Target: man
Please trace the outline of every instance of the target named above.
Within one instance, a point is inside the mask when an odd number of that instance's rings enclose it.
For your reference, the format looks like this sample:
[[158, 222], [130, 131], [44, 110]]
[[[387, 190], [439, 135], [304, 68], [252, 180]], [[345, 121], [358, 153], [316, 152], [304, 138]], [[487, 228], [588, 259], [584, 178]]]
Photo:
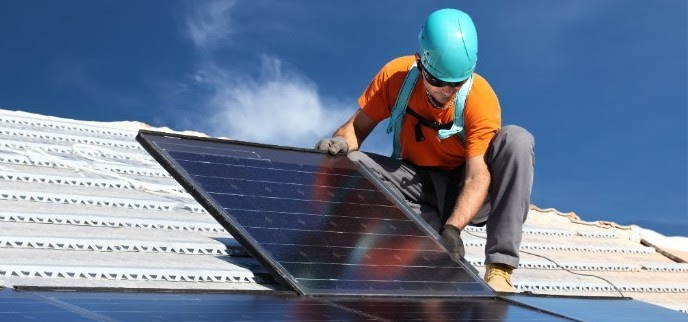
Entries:
[[[512, 271], [518, 266], [522, 227], [528, 210], [533, 177], [534, 140], [531, 134], [516, 125], [502, 127], [499, 100], [486, 80], [474, 72], [477, 60], [477, 34], [471, 18], [464, 12], [453, 9], [443, 9], [434, 12], [428, 17], [419, 35], [420, 51], [413, 56], [400, 57], [389, 62], [382, 68], [359, 99], [360, 109], [329, 138], [321, 140], [315, 148], [334, 154], [347, 152], [350, 159], [361, 162], [405, 200], [407, 204], [437, 230], [449, 250], [462, 257], [465, 253], [460, 231], [469, 224], [480, 226], [486, 225], [487, 239], [485, 250], [487, 266], [485, 280], [496, 291], [513, 292]], [[379, 122], [390, 117], [388, 132], [394, 132], [394, 153], [392, 158], [358, 152], [359, 146]]]

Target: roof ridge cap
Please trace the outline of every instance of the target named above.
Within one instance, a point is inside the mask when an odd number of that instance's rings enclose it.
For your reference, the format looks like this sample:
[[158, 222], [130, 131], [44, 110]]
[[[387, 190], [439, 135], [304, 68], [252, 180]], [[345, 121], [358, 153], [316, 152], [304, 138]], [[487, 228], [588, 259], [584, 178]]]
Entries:
[[530, 206], [530, 210], [534, 210], [542, 213], [553, 212], [558, 215], [569, 219], [569, 221], [575, 224], [580, 224], [590, 226], [594, 226], [605, 229], [610, 229], [614, 228], [622, 230], [632, 230], [632, 227], [637, 225], [628, 225], [624, 226], [612, 221], [606, 221], [602, 220], [594, 221], [585, 221], [580, 218], [575, 212], [564, 213], [554, 208], [540, 208], [535, 205], [531, 204]]

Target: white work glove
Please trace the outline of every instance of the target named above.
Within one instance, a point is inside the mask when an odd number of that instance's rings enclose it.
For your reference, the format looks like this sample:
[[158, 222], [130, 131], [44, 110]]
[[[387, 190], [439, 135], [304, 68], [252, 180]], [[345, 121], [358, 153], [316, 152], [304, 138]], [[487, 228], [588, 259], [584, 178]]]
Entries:
[[348, 153], [348, 145], [346, 141], [342, 136], [336, 136], [331, 138], [325, 138], [321, 140], [316, 144], [315, 149], [328, 152], [329, 154], [334, 155], [341, 153], [345, 154]]

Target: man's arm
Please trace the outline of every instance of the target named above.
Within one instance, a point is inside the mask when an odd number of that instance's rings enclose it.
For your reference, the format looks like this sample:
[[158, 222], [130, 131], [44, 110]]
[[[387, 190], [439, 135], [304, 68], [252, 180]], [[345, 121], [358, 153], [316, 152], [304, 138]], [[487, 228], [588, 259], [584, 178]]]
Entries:
[[372, 131], [379, 122], [376, 122], [359, 109], [354, 114], [351, 118], [338, 129], [334, 132], [333, 137], [340, 136], [346, 140], [348, 147], [348, 152], [359, 150], [360, 145], [364, 140]]
[[462, 230], [477, 214], [484, 202], [488, 192], [491, 177], [487, 165], [484, 160], [484, 156], [480, 155], [466, 160], [466, 171], [463, 189], [458, 198], [451, 215], [448, 219], [446, 223], [454, 226]]

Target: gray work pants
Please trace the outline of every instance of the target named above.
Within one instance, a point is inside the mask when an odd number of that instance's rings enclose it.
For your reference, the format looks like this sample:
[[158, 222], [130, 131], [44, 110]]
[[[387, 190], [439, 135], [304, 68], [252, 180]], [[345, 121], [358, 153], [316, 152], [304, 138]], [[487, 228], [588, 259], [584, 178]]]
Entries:
[[[486, 224], [487, 240], [485, 248], [486, 263], [500, 263], [514, 267], [518, 267], [522, 228], [529, 208], [534, 168], [534, 137], [526, 130], [517, 126], [505, 126], [495, 135], [485, 156], [486, 162], [491, 175], [490, 185], [485, 203], [470, 223], [481, 227]], [[353, 161], [360, 161], [365, 165], [394, 192], [404, 199], [409, 206], [435, 229], [439, 230], [451, 214], [464, 183], [465, 165], [453, 170], [447, 170], [431, 167], [419, 167], [402, 160], [396, 160], [385, 156], [354, 151], [347, 156]]]

